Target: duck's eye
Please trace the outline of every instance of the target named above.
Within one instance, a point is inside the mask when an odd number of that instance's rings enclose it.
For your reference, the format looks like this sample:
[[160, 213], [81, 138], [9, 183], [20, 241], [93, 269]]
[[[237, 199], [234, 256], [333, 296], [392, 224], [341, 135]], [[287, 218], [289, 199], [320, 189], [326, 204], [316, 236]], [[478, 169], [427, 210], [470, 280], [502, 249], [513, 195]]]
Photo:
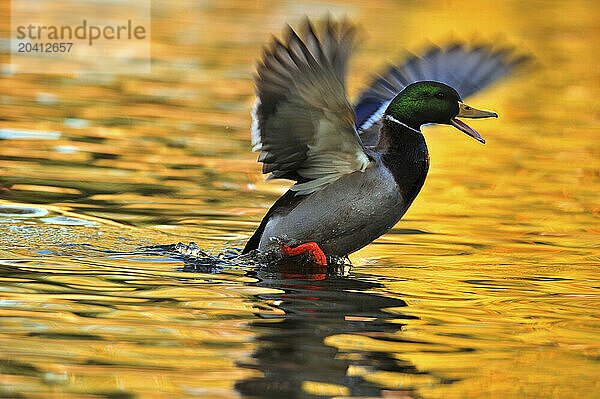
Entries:
[[466, 110], [470, 110], [473, 109], [469, 106], [465, 106], [464, 109]]
[[442, 92], [438, 92], [436, 95], [436, 97], [440, 99], [444, 99], [445, 97], [444, 93]]

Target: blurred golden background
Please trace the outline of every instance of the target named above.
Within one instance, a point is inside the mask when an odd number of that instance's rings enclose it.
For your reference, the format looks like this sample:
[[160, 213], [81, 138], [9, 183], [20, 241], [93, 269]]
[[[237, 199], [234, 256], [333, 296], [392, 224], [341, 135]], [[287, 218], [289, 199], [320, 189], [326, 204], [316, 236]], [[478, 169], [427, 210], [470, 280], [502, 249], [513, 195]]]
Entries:
[[[397, 322], [399, 304], [378, 304], [399, 331], [346, 330], [354, 313], [341, 310], [331, 331], [317, 336], [323, 348], [336, 348], [336, 359], [347, 359], [345, 378], [356, 377], [377, 388], [375, 396], [451, 398], [478, 397], [597, 397], [600, 391], [600, 284], [596, 268], [600, 265], [600, 52], [600, 10], [593, 1], [517, 1], [205, 1], [151, 2], [151, 74], [99, 74], [66, 68], [59, 74], [22, 74], [10, 67], [10, 1], [1, 1], [0, 118], [0, 201], [50, 209], [50, 213], [96, 221], [81, 230], [57, 220], [0, 218], [0, 255], [5, 265], [0, 343], [2, 395], [23, 394], [27, 397], [85, 397], [119, 392], [144, 397], [248, 397], [235, 381], [267, 375], [282, 364], [247, 366], [262, 361], [256, 350], [265, 347], [265, 326], [256, 324], [256, 303], [278, 315], [299, 309], [280, 307], [266, 294], [285, 291], [284, 283], [257, 284], [265, 279], [236, 271], [220, 275], [174, 272], [179, 263], [133, 259], [124, 267], [123, 258], [65, 249], [64, 244], [85, 244], [116, 250], [121, 233], [133, 246], [143, 239], [155, 244], [192, 240], [209, 249], [243, 245], [273, 201], [287, 188], [286, 182], [265, 182], [249, 142], [250, 110], [253, 100], [252, 73], [263, 46], [288, 23], [296, 26], [304, 15], [318, 19], [328, 14], [360, 24], [363, 39], [348, 72], [351, 101], [379, 70], [427, 46], [462, 41], [515, 47], [535, 58], [528, 68], [468, 100], [469, 105], [498, 112], [501, 118], [472, 123], [488, 143], [484, 146], [447, 126], [424, 127], [432, 160], [424, 188], [405, 217], [391, 232], [351, 257], [356, 267], [347, 282], [375, 281], [376, 285], [340, 289], [335, 298], [363, 289], [373, 298], [403, 298], [402, 314], [415, 317]], [[317, 381], [306, 378], [298, 387], [307, 396], [359, 396], [345, 380]], [[380, 354], [412, 366], [399, 370], [376, 363]], [[130, 229], [102, 224], [107, 220]]]

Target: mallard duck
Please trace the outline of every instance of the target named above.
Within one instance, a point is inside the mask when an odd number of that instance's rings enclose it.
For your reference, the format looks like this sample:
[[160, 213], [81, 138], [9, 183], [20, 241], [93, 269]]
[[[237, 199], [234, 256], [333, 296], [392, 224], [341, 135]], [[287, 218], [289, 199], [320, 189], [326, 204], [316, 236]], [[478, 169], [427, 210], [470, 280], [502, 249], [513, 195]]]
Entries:
[[392, 228], [405, 213], [423, 186], [429, 167], [428, 149], [420, 127], [426, 124], [449, 124], [484, 144], [484, 139], [473, 129], [457, 118], [486, 118], [499, 116], [494, 112], [476, 109], [464, 104], [462, 100], [507, 74], [524, 60], [511, 56], [512, 50], [494, 51], [488, 46], [470, 47], [460, 44], [442, 48], [431, 48], [421, 56], [414, 56], [401, 66], [392, 66], [363, 92], [354, 106], [347, 101], [344, 80], [357, 29], [349, 23], [326, 22], [318, 38], [312, 23], [307, 20], [300, 36], [289, 25], [284, 42], [274, 38], [270, 48], [264, 50], [254, 79], [257, 97], [252, 114], [252, 142], [254, 151], [259, 151], [258, 161], [263, 163], [263, 174], [270, 174], [267, 180], [276, 178], [294, 180], [295, 184], [273, 204], [242, 252], [277, 250], [284, 256], [294, 256], [308, 252], [315, 264], [327, 265], [327, 256], [343, 257], [365, 246]]

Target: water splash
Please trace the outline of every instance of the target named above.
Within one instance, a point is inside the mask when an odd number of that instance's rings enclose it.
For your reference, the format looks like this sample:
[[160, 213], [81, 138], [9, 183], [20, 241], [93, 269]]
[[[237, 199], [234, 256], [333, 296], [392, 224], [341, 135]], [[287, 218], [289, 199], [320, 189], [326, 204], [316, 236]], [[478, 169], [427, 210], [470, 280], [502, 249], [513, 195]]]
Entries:
[[[156, 255], [179, 259], [185, 262], [182, 271], [217, 272], [226, 268], [246, 268], [252, 266], [262, 270], [280, 270], [284, 268], [299, 273], [312, 273], [321, 268], [313, 263], [309, 255], [305, 254], [292, 257], [283, 257], [280, 251], [274, 250], [262, 252], [255, 250], [243, 255], [241, 248], [227, 247], [216, 253], [202, 249], [194, 242], [186, 244], [180, 242], [175, 244], [145, 246], [138, 249], [143, 253], [147, 254], [151, 253]], [[340, 257], [328, 256], [328, 264], [325, 268], [328, 274], [345, 275], [352, 265], [347, 257]]]

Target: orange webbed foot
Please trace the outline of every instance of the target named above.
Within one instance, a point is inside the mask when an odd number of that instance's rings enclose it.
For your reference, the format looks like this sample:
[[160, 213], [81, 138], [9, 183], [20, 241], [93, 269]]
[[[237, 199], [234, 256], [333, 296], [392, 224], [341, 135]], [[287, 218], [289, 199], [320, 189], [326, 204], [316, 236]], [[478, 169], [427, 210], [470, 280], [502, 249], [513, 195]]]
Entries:
[[306, 253], [310, 253], [314, 259], [314, 263], [318, 265], [325, 266], [327, 265], [327, 261], [326, 257], [324, 253], [321, 249], [316, 242], [307, 242], [309, 243], [302, 244], [292, 248], [286, 245], [282, 245], [281, 249], [283, 254], [289, 256], [293, 256], [302, 254]]

